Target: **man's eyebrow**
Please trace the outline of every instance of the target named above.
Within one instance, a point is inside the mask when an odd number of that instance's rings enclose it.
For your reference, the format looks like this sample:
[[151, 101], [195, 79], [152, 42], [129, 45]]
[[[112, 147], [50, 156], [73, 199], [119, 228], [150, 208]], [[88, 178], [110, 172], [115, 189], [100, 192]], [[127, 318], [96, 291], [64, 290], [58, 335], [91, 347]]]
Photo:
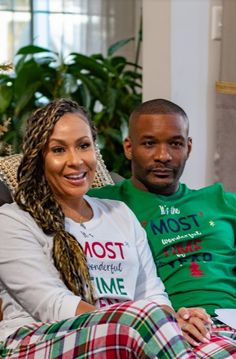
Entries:
[[147, 139], [145, 138], [150, 139], [150, 138], [153, 139], [156, 137], [151, 134], [145, 134], [140, 137], [143, 139]]
[[[144, 139], [156, 139], [157, 137], [151, 134], [146, 134], [144, 135], [143, 135], [139, 138]], [[175, 136], [170, 136], [169, 139], [182, 139], [186, 138], [182, 135], [173, 135]]]
[[176, 135], [171, 137], [173, 139], [182, 139], [186, 138], [182, 135]]

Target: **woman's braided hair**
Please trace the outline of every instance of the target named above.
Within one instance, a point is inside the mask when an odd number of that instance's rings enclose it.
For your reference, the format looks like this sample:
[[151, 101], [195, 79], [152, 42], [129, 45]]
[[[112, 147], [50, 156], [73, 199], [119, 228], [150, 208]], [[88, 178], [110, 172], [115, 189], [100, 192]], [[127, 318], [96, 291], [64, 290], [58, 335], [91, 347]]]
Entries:
[[56, 268], [58, 269], [65, 284], [74, 294], [81, 296], [87, 303], [95, 304], [94, 291], [90, 278], [86, 258], [81, 246], [74, 236], [65, 231], [64, 215], [60, 206], [55, 199], [52, 191], [45, 178], [44, 171], [44, 162], [43, 155], [49, 139], [58, 120], [66, 113], [78, 113], [82, 118], [86, 120], [91, 130], [92, 136], [95, 142], [96, 132], [95, 128], [84, 109], [75, 102], [69, 99], [55, 100], [44, 107], [35, 111], [32, 116], [28, 119], [26, 132], [23, 144], [23, 157], [18, 169], [18, 188], [15, 196], [15, 200], [20, 207], [31, 215], [46, 235], [53, 235], [53, 257]]

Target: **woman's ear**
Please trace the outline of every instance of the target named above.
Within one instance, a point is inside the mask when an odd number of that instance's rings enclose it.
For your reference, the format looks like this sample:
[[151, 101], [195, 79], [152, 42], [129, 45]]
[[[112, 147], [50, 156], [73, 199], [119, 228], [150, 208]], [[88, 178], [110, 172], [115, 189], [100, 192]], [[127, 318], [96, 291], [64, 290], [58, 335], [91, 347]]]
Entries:
[[131, 137], [126, 137], [124, 140], [123, 144], [124, 152], [125, 155], [128, 160], [132, 160], [132, 142], [130, 138]]

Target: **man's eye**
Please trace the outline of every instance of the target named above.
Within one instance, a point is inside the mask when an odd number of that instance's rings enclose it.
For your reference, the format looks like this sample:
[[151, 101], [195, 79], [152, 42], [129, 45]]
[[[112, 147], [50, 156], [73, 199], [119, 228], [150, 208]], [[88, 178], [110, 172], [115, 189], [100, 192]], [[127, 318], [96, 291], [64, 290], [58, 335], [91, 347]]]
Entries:
[[150, 140], [148, 141], [143, 142], [143, 145], [146, 147], [152, 147], [155, 143], [156, 142]]
[[174, 141], [170, 143], [172, 144], [171, 145], [174, 147], [182, 147], [183, 145], [183, 143], [179, 141]]

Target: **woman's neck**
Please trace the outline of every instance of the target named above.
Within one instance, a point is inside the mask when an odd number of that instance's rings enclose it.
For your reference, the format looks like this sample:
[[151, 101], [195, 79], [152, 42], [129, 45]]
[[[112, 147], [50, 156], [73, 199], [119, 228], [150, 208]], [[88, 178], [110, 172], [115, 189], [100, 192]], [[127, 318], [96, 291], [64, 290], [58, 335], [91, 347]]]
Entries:
[[81, 223], [89, 221], [93, 216], [93, 211], [89, 203], [83, 198], [80, 201], [76, 200], [72, 202], [68, 203], [67, 202], [61, 203], [60, 204], [62, 208], [64, 215], [69, 218], [75, 221], [76, 222]]

